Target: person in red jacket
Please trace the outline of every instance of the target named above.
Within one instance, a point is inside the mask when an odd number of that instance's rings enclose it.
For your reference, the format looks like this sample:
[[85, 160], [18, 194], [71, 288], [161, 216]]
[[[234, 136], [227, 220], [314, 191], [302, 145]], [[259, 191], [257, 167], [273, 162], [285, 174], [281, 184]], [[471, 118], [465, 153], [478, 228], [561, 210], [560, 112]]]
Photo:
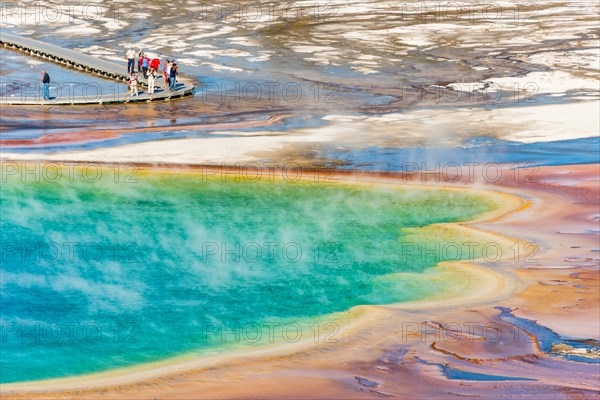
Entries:
[[160, 61], [157, 57], [153, 58], [150, 64], [151, 70], [151, 71], [155, 72], [158, 71], [159, 65], [160, 65]]
[[138, 72], [142, 72], [142, 68], [143, 58], [145, 57], [144, 53], [142, 49], [140, 49], [140, 50], [138, 53]]

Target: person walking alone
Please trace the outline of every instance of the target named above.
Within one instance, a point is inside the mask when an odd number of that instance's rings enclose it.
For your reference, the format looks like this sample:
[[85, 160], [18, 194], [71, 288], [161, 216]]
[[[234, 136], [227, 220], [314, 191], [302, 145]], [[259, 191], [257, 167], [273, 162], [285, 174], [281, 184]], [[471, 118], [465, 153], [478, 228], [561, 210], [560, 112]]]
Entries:
[[128, 65], [128, 69], [127, 71], [128, 73], [135, 72], [135, 56], [136, 54], [132, 46], [130, 48], [127, 52]]
[[50, 98], [49, 90], [50, 80], [49, 74], [45, 71], [40, 71], [43, 76], [43, 77], [39, 79], [42, 81], [43, 85], [43, 99], [45, 100], [49, 100]]

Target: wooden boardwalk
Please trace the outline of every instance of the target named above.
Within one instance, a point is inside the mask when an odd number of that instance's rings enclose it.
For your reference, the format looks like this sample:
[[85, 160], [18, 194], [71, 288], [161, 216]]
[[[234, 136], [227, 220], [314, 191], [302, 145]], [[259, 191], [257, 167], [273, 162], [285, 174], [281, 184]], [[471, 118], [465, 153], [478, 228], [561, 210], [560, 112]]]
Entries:
[[[75, 69], [120, 82], [128, 82], [127, 65], [126, 60], [121, 64], [101, 59], [75, 51], [40, 41], [0, 31], [0, 45], [8, 48], [17, 50]], [[153, 95], [147, 94], [147, 82], [143, 79], [138, 86], [140, 90], [140, 96], [130, 96], [128, 92], [118, 93], [108, 93], [92, 97], [76, 96], [63, 96], [43, 101], [41, 94], [37, 97], [22, 98], [18, 96], [0, 96], [0, 104], [15, 105], [64, 105], [87, 104], [100, 104], [157, 101], [183, 97], [194, 94], [195, 86], [187, 79], [178, 77], [178, 82], [173, 92], [163, 87], [156, 89]], [[162, 76], [158, 76], [156, 81], [157, 85], [165, 85]]]

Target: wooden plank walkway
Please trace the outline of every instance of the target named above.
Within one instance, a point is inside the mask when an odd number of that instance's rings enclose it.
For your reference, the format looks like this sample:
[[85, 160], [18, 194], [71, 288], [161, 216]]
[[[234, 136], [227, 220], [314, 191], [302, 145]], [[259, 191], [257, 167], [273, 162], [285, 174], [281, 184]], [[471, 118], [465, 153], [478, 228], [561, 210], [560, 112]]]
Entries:
[[[128, 82], [128, 77], [126, 60], [120, 64], [40, 41], [0, 31], [0, 45], [8, 48], [17, 50], [78, 70], [121, 82]], [[164, 87], [157, 89], [153, 95], [148, 95], [146, 88], [148, 83], [144, 80], [140, 80], [140, 96], [130, 96], [128, 92], [118, 93], [109, 93], [90, 98], [82, 96], [60, 97], [49, 100], [43, 100], [40, 93], [39, 98], [24, 98], [4, 96], [0, 98], [0, 104], [15, 105], [61, 105], [145, 102], [163, 100], [169, 100], [194, 94], [195, 88], [191, 81], [183, 77], [178, 77], [178, 82], [173, 92]], [[160, 75], [155, 82], [159, 85], [165, 83]]]

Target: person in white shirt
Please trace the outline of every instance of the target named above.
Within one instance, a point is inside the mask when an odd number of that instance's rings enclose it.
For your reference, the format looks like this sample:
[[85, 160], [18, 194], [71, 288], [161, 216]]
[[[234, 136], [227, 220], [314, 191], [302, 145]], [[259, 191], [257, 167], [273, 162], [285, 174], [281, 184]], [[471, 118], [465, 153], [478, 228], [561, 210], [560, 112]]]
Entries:
[[137, 85], [137, 77], [134, 72], [131, 72], [129, 79], [130, 96], [133, 96], [135, 93], [135, 96], [139, 96]]
[[128, 67], [128, 71], [126, 72], [130, 73], [135, 72], [134, 67], [135, 69], [135, 54], [136, 54], [132, 46], [131, 48], [127, 51]]
[[148, 92], [149, 94], [153, 94], [154, 92], [154, 88], [156, 77], [154, 71], [153, 71], [148, 74]]

